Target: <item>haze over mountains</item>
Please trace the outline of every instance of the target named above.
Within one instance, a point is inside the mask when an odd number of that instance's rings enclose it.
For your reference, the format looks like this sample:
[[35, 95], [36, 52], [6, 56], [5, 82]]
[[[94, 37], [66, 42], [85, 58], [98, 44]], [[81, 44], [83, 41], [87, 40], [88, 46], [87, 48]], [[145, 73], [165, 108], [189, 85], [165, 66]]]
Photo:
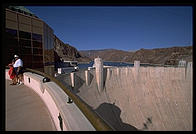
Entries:
[[133, 63], [135, 61], [133, 60], [138, 60], [142, 63], [160, 64], [169, 65], [177, 65], [180, 59], [181, 60], [185, 60], [189, 62], [193, 60], [192, 57], [192, 46], [188, 46], [180, 47], [176, 46], [176, 47], [165, 48], [147, 49], [142, 49], [134, 51], [127, 51], [112, 49], [92, 50], [84, 50], [78, 51], [75, 47], [71, 46], [68, 44], [67, 44], [62, 43], [57, 45], [59, 46], [55, 46], [55, 51], [57, 55], [58, 58], [62, 58], [66, 60], [75, 60], [81, 62], [89, 62], [94, 60], [94, 58], [99, 57], [103, 59], [103, 61], [112, 61], [125, 62], [129, 62]]

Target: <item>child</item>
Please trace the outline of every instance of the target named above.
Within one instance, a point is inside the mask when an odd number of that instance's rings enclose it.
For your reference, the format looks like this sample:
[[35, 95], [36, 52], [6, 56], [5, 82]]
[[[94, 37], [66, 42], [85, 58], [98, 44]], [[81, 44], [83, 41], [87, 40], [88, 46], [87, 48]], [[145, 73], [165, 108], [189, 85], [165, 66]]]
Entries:
[[17, 83], [16, 73], [15, 73], [14, 69], [13, 64], [10, 64], [8, 65], [10, 69], [9, 69], [8, 73], [10, 77], [12, 80], [12, 84], [9, 85], [16, 85]]

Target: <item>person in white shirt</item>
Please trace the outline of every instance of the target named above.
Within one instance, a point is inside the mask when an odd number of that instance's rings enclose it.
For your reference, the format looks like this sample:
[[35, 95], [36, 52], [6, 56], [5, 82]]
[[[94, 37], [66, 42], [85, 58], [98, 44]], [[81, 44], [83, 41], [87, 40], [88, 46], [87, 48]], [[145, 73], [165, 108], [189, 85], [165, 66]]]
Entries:
[[23, 83], [23, 62], [19, 57], [18, 55], [14, 55], [15, 61], [14, 65], [13, 66], [16, 73], [17, 80], [20, 81], [18, 83], [19, 85]]

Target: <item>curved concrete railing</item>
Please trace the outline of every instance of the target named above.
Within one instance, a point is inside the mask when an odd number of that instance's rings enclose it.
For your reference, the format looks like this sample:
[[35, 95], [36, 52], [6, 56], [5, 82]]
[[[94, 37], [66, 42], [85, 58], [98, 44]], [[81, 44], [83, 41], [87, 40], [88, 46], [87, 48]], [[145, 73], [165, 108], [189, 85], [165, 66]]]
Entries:
[[[110, 126], [104, 122], [101, 118], [88, 107], [86, 103], [85, 103], [63, 86], [59, 81], [52, 77], [44, 73], [34, 70], [30, 69], [26, 69], [24, 75], [24, 84], [36, 92], [41, 98], [46, 105], [48, 109], [53, 120], [57, 130], [60, 131], [60, 130], [67, 131], [79, 131], [83, 130], [92, 131], [96, 130], [103, 131], [112, 130]], [[43, 78], [46, 77], [50, 79], [52, 81], [44, 83], [43, 82]], [[73, 101], [73, 103], [69, 104], [67, 102], [70, 97]], [[6, 79], [9, 79], [8, 72], [8, 70], [6, 70]]]

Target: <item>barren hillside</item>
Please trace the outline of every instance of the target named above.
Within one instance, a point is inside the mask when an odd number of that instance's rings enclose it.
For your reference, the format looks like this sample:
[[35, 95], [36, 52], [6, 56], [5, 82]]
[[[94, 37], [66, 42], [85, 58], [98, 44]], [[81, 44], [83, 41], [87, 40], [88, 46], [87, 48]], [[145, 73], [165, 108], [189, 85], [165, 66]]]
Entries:
[[162, 64], [170, 65], [174, 65], [178, 64], [178, 61], [182, 59], [188, 61], [192, 61], [192, 46], [188, 46], [184, 47], [176, 47], [166, 48], [148, 49], [141, 49], [134, 52], [131, 52], [113, 49], [99, 50], [94, 50], [80, 51], [80, 54], [84, 56], [88, 57], [92, 60], [96, 57], [104, 58], [102, 59], [105, 61], [111, 61], [130, 62], [134, 62], [134, 60], [138, 60], [142, 63]]

